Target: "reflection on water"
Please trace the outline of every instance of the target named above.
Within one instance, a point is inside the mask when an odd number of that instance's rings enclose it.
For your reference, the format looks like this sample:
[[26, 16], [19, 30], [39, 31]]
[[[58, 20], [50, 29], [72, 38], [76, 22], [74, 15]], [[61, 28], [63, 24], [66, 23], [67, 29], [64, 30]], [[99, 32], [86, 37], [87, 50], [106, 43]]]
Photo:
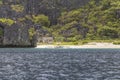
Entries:
[[110, 49], [96, 49], [98, 50], [92, 49], [31, 49], [22, 49], [16, 48], [18, 49], [0, 49], [0, 80], [120, 80], [120, 50], [118, 49], [108, 50]]

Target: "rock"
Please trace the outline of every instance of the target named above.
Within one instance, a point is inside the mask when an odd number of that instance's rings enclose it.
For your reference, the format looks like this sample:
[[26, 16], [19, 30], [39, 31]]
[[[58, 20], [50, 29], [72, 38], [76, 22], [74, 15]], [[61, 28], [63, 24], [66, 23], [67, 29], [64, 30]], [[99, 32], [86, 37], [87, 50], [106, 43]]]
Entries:
[[29, 39], [28, 28], [26, 26], [18, 24], [15, 24], [11, 26], [6, 26], [4, 30], [4, 36], [3, 45], [6, 46], [10, 46], [8, 45], [13, 46], [24, 46], [22, 47], [27, 46], [31, 46], [30, 40]]
[[[32, 15], [44, 14], [49, 17], [50, 21], [51, 21], [51, 25], [56, 24], [57, 24], [57, 19], [61, 14], [61, 12], [65, 10], [69, 11], [70, 10], [75, 9], [87, 3], [88, 2], [90, 1], [88, 0], [83, 0], [85, 1], [81, 0], [50, 0], [52, 1], [48, 0], [2, 0], [3, 2], [1, 3], [4, 3], [0, 5], [0, 18], [10, 19], [14, 20], [15, 23], [10, 26], [11, 25], [2, 24], [2, 27], [4, 27], [3, 32], [5, 33], [1, 36], [0, 37], [0, 46], [19, 46], [17, 47], [34, 46], [32, 47], [36, 46], [37, 42], [37, 39], [36, 34], [34, 35], [32, 40], [31, 41], [29, 37], [29, 33], [28, 31], [30, 27], [36, 27], [36, 26], [32, 20], [28, 19], [26, 19], [26, 16], [29, 15], [31, 19], [32, 17]], [[24, 7], [24, 10], [22, 12], [18, 12], [12, 9], [11, 5], [20, 5]], [[24, 20], [23, 21], [19, 21], [20, 18]], [[0, 26], [1, 28], [1, 24]], [[15, 6], [14, 7], [15, 9]]]

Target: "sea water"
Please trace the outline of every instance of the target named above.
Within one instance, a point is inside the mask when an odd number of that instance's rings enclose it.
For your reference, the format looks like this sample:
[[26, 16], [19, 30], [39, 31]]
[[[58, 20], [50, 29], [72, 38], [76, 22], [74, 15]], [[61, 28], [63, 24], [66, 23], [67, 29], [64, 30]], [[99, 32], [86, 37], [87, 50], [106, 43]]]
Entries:
[[120, 80], [120, 49], [45, 49], [27, 48], [1, 48], [0, 51], [0, 80]]

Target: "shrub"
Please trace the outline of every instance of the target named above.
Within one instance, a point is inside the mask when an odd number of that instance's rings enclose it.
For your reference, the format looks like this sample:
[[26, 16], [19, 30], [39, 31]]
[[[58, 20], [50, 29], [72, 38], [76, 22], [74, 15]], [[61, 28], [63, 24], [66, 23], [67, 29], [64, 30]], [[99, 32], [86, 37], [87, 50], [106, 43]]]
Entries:
[[42, 14], [40, 15], [36, 15], [38, 16], [33, 15], [33, 22], [36, 24], [42, 24], [40, 25], [44, 26], [48, 27], [50, 24], [49, 18], [46, 16]]
[[3, 3], [2, 0], [0, 0], [0, 5], [4, 4]]
[[16, 11], [17, 12], [23, 12], [24, 8], [24, 6], [20, 5], [11, 5], [12, 10]]
[[35, 29], [33, 28], [31, 28], [27, 31], [29, 32], [29, 36], [30, 40], [32, 40], [34, 35], [35, 35]]
[[10, 26], [15, 23], [14, 20], [10, 19], [2, 18], [0, 18], [0, 22], [1, 22]]
[[118, 45], [120, 45], [120, 41], [114, 41], [113, 44]]
[[3, 35], [3, 31], [0, 27], [0, 36]]
[[100, 28], [98, 32], [98, 34], [99, 34], [101, 38], [109, 38], [107, 39], [112, 38], [118, 38], [118, 31], [116, 29], [108, 27], [102, 27], [104, 28]]
[[87, 44], [89, 42], [87, 41], [82, 41], [81, 44]]

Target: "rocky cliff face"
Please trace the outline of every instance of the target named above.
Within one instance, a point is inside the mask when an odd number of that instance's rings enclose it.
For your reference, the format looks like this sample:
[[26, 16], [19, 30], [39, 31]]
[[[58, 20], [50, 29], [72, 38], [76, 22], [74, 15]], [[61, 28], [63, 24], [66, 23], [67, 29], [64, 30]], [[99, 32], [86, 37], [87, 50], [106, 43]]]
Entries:
[[[5, 28], [0, 31], [3, 31], [3, 34], [0, 34], [4, 37], [1, 37], [1, 45], [5, 45], [20, 46], [35, 46], [36, 44], [35, 34], [33, 35], [32, 36], [32, 41], [30, 38], [29, 29], [31, 28], [35, 28], [36, 26], [36, 24], [32, 22], [32, 20], [28, 18], [32, 18], [32, 15], [35, 15], [44, 14], [49, 17], [50, 21], [51, 21], [51, 25], [53, 25], [57, 23], [57, 19], [63, 11], [67, 11], [78, 8], [79, 7], [86, 4], [90, 0], [0, 0], [0, 27], [4, 27]], [[30, 16], [28, 17], [26, 19], [26, 16]]]

